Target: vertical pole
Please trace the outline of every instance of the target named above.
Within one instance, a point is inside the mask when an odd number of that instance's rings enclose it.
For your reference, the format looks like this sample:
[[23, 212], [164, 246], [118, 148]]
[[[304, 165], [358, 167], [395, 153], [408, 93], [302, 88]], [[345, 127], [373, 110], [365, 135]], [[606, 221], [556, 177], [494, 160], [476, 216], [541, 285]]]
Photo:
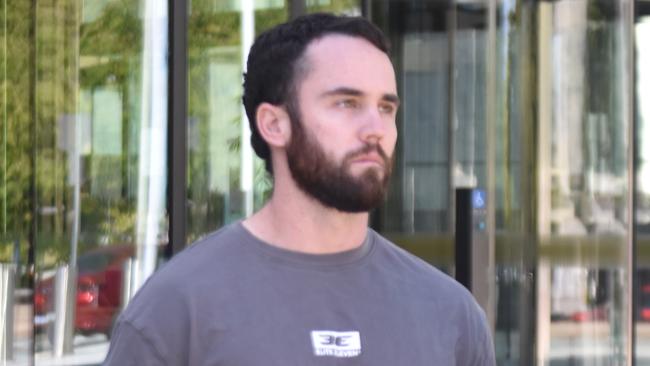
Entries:
[[139, 153], [137, 210], [136, 225], [136, 255], [139, 260], [139, 268], [137, 269], [138, 287], [155, 271], [161, 223], [165, 217], [166, 201], [166, 185], [168, 162], [165, 154], [169, 151], [167, 147], [169, 122], [168, 112], [169, 106], [168, 92], [169, 84], [168, 61], [169, 31], [168, 3], [161, 3], [156, 0], [145, 0], [142, 20], [143, 24], [141, 87], [141, 99], [140, 142]]
[[[533, 234], [539, 238], [548, 237], [551, 233], [551, 170], [553, 114], [553, 88], [552, 47], [554, 7], [553, 3], [541, 2], [537, 5], [535, 30], [536, 36], [536, 68], [535, 72], [537, 76], [536, 99], [538, 104], [536, 112], [537, 124], [535, 131], [537, 136], [535, 165], [538, 173], [535, 181], [531, 182], [535, 187], [536, 210], [535, 225], [536, 229]], [[539, 259], [537, 263], [537, 276], [534, 288], [536, 292], [536, 313], [534, 318], [536, 323], [535, 336], [535, 348], [538, 365], [542, 365], [549, 358], [551, 336], [550, 325], [551, 264], [547, 260]]]
[[369, 20], [372, 20], [372, 0], [360, 0], [361, 15], [365, 18]]
[[[249, 122], [243, 106], [242, 105], [241, 117], [241, 140], [240, 149], [241, 153], [240, 188], [244, 196], [244, 212], [246, 217], [252, 215], [254, 207], [254, 164], [253, 151], [250, 142], [251, 132], [249, 126]], [[254, 40], [255, 33], [254, 0], [241, 0], [241, 41], [242, 69], [244, 73], [246, 72], [247, 62], [249, 52]], [[290, 11], [294, 11], [294, 1], [292, 1]]]
[[497, 55], [496, 50], [497, 45], [496, 40], [496, 0], [490, 0], [487, 14], [488, 18], [488, 35], [486, 85], [486, 129], [487, 183], [487, 200], [489, 203], [487, 210], [487, 225], [490, 269], [488, 267], [489, 283], [489, 310], [486, 314], [494, 335], [496, 318], [496, 282], [495, 251], [495, 209], [496, 205], [495, 182], [495, 168], [496, 152], [495, 148], [496, 138], [496, 71], [496, 59]]
[[519, 303], [521, 307], [519, 314], [519, 326], [520, 366], [536, 365], [536, 357], [538, 353], [535, 344], [537, 321], [531, 321], [537, 313], [536, 285], [537, 279], [538, 244], [537, 225], [538, 202], [535, 198], [537, 194], [537, 147], [538, 143], [536, 130], [538, 124], [536, 110], [538, 73], [536, 60], [537, 44], [537, 18], [536, 13], [539, 3], [519, 0], [516, 5], [519, 18], [517, 26], [521, 29], [516, 42], [516, 48], [521, 64], [517, 69], [520, 94], [517, 108], [523, 118], [518, 122], [521, 127], [519, 138], [523, 143], [521, 150], [521, 171], [530, 173], [521, 175], [521, 204], [522, 218], [521, 229], [523, 234], [522, 253], [520, 265], [523, 272], [519, 284]]
[[54, 300], [55, 320], [53, 324], [53, 333], [52, 338], [53, 356], [60, 357], [72, 351], [71, 343], [67, 336], [67, 331], [68, 325], [66, 319], [69, 318], [68, 310], [69, 308], [68, 303], [73, 302], [67, 297], [70, 279], [69, 266], [63, 265], [57, 269], [54, 286]]
[[7, 124], [8, 120], [7, 115], [7, 96], [8, 92], [7, 73], [8, 39], [7, 26], [7, 0], [4, 0], [3, 8], [4, 12], [3, 17], [3, 33], [4, 37], [3, 44], [3, 78], [4, 82], [3, 95], [3, 134], [2, 138], [3, 144], [3, 171], [2, 214], [3, 219], [2, 228], [2, 232], [5, 236], [7, 233], [7, 184], [7, 170], [8, 172], [7, 163], [7, 146], [8, 128]]
[[[37, 130], [37, 116], [36, 95], [37, 65], [36, 61], [37, 53], [37, 8], [38, 0], [31, 0], [29, 38], [31, 42], [29, 49], [29, 89], [30, 127], [30, 138], [31, 150], [29, 159], [30, 163], [29, 205], [31, 213], [31, 218], [29, 219], [27, 271], [29, 286], [32, 291], [31, 299], [33, 304], [33, 291], [35, 287], [35, 249], [37, 237], [38, 223], [36, 180], [36, 164], [37, 142], [36, 132]], [[35, 343], [35, 339], [37, 332], [36, 325], [32, 321], [32, 337], [30, 345], [30, 354], [34, 355], [36, 351]]]
[[[82, 128], [81, 114], [77, 112], [74, 119], [74, 140], [71, 160], [73, 192], [73, 221], [70, 245], [70, 252], [69, 263], [66, 271], [63, 291], [65, 296], [61, 299], [61, 311], [57, 313], [56, 321], [62, 323], [62, 330], [59, 349], [55, 348], [55, 356], [73, 353], [74, 323], [76, 308], [76, 285], [78, 248], [81, 214], [81, 162]], [[80, 55], [79, 34], [75, 32], [72, 46], [74, 54], [73, 62], [75, 66], [72, 85], [74, 89], [72, 95], [74, 107], [78, 109], [79, 99], [79, 61]], [[81, 26], [81, 12], [78, 4], [75, 4], [74, 19], [77, 26]]]
[[127, 258], [122, 265], [121, 293], [120, 304], [120, 309], [123, 310], [125, 309], [132, 296], [133, 280], [133, 273], [134, 263], [135, 259], [131, 258]]
[[628, 148], [627, 152], [628, 170], [628, 248], [626, 259], [627, 263], [627, 275], [624, 279], [628, 286], [627, 313], [624, 320], [626, 328], [625, 359], [627, 365], [636, 366], [636, 325], [635, 321], [636, 315], [637, 267], [636, 256], [637, 251], [635, 226], [636, 220], [636, 192], [637, 150], [635, 137], [637, 133], [636, 108], [636, 81], [635, 24], [635, 0], [626, 0], [622, 3], [624, 17], [623, 21], [624, 27], [623, 31], [626, 44], [627, 65], [625, 65], [627, 84], [628, 103], [627, 114], [627, 123], [628, 129], [627, 133]]
[[7, 351], [8, 343], [6, 335], [8, 333], [7, 328], [8, 324], [7, 317], [5, 313], [7, 307], [8, 289], [5, 276], [5, 265], [0, 262], [0, 364], [4, 365], [8, 359], [7, 355]]
[[169, 20], [169, 89], [168, 96], [169, 100], [168, 147], [168, 195], [167, 199], [169, 219], [169, 242], [165, 256], [170, 257], [183, 249], [186, 243], [186, 206], [187, 132], [188, 109], [187, 80], [187, 54], [188, 50], [187, 39], [188, 0], [169, 0], [170, 15]]
[[[290, 19], [294, 19], [306, 13], [306, 7], [305, 0], [289, 0], [289, 15]], [[242, 0], [245, 1], [247, 0]]]
[[456, 205], [454, 191], [455, 185], [454, 178], [455, 152], [454, 154], [455, 146], [454, 142], [455, 132], [454, 130], [456, 117], [455, 106], [455, 94], [456, 86], [455, 73], [456, 69], [455, 60], [457, 17], [457, 11], [455, 2], [451, 1], [448, 5], [446, 17], [447, 24], [448, 46], [448, 79], [447, 83], [448, 97], [447, 133], [448, 169], [448, 185], [447, 189], [448, 193], [447, 213], [448, 231], [454, 230], [455, 224], [454, 210]]
[[8, 361], [13, 359], [13, 350], [14, 342], [13, 338], [14, 326], [14, 288], [15, 280], [14, 275], [15, 267], [11, 264], [4, 264], [0, 263], [0, 365], [4, 365]]

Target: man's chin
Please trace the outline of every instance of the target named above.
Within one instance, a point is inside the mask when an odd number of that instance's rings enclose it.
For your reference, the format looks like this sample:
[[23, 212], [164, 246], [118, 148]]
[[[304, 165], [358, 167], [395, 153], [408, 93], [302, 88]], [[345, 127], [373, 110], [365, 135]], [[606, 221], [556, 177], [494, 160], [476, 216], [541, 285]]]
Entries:
[[356, 199], [351, 200], [347, 200], [344, 202], [338, 202], [335, 204], [326, 204], [326, 206], [335, 210], [342, 213], [351, 214], [356, 214], [367, 213], [372, 210], [380, 206], [381, 202], [383, 202], [383, 197], [379, 198], [370, 199], [366, 198], [361, 200], [357, 196]]
[[324, 206], [340, 212], [349, 213], [362, 213], [367, 212], [381, 205], [385, 197], [386, 190], [383, 181], [367, 176], [363, 176], [358, 179], [348, 179], [347, 184], [340, 185], [334, 182], [326, 186], [322, 186], [318, 189], [313, 185], [299, 184], [299, 187], [308, 195], [319, 202]]
[[373, 181], [379, 184], [385, 179], [386, 172], [384, 166], [374, 163], [365, 166], [351, 167], [348, 171], [348, 175], [358, 182], [371, 182]]

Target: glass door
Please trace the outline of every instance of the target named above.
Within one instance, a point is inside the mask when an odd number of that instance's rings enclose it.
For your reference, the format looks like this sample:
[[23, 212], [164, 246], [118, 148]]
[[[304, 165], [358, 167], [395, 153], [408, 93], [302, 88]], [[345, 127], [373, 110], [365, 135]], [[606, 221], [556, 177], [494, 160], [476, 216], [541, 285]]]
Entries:
[[628, 71], [631, 58], [630, 1], [592, 1], [571, 0], [550, 2], [498, 1], [495, 11], [495, 92], [497, 97], [495, 127], [495, 191], [497, 199], [495, 216], [497, 303], [496, 338], [497, 356], [501, 364], [524, 365], [558, 365], [576, 362], [587, 365], [624, 365], [630, 363], [631, 251], [631, 148], [631, 79]]

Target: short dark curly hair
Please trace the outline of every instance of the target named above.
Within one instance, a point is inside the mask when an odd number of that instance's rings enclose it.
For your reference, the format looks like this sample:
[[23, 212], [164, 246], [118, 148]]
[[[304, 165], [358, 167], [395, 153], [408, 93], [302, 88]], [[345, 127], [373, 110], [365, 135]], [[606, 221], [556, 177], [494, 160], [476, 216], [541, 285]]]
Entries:
[[254, 150], [259, 157], [265, 161], [266, 170], [272, 175], [272, 166], [269, 146], [259, 133], [256, 122], [256, 112], [259, 105], [264, 102], [272, 104], [289, 106], [296, 95], [296, 86], [305, 71], [301, 66], [300, 62], [308, 45], [315, 40], [331, 34], [340, 34], [363, 38], [385, 53], [389, 53], [389, 42], [381, 31], [366, 19], [361, 17], [341, 16], [323, 13], [316, 13], [299, 17], [293, 20], [274, 27], [260, 34], [255, 41], [250, 50], [247, 63], [247, 71], [244, 75], [243, 92], [242, 99], [251, 128], [251, 143]]

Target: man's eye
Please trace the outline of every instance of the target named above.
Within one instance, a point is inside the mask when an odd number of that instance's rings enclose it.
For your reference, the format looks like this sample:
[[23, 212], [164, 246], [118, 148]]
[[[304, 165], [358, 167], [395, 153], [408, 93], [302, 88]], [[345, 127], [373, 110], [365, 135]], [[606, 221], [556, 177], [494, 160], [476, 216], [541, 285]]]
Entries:
[[393, 105], [389, 104], [383, 104], [379, 106], [379, 109], [380, 113], [387, 114], [391, 114], [395, 111], [395, 107]]
[[336, 102], [337, 106], [344, 108], [354, 108], [358, 107], [358, 103], [354, 100], [352, 99], [346, 99]]

